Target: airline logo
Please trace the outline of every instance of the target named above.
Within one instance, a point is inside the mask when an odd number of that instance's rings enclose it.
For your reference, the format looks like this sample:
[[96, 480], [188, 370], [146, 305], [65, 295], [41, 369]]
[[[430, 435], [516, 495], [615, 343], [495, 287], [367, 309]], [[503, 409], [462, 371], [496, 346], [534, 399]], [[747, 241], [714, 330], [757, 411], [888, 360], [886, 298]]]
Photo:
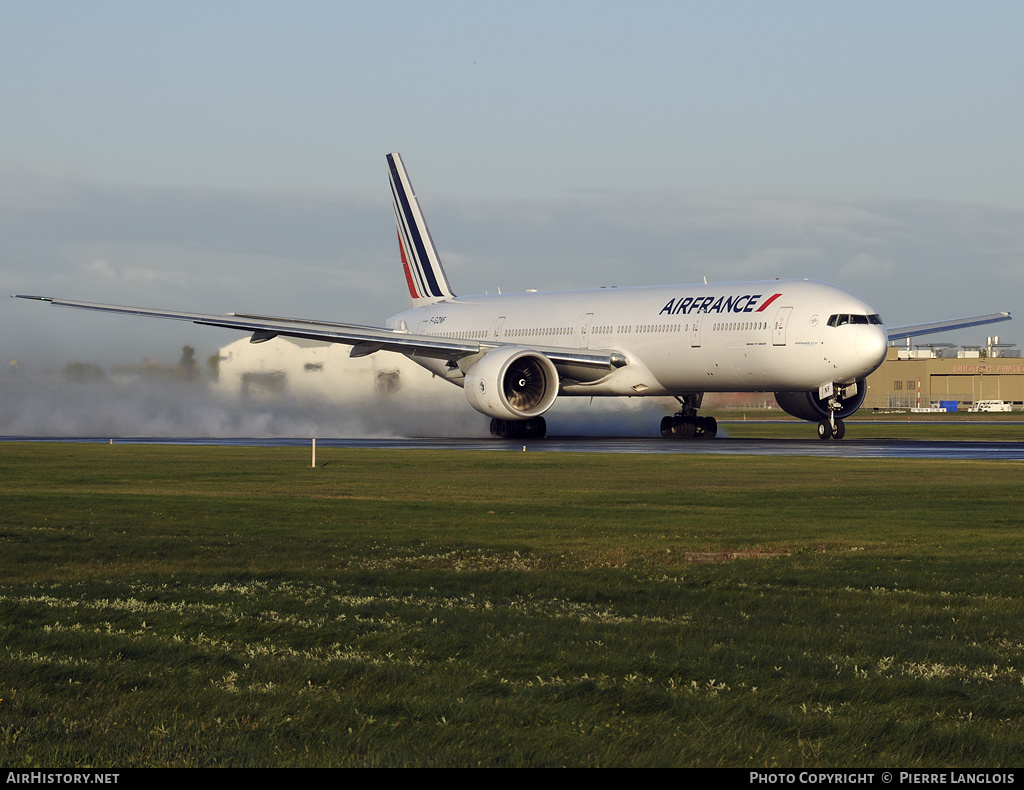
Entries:
[[761, 301], [763, 294], [752, 294], [721, 296], [705, 296], [673, 298], [659, 311], [659, 315], [666, 315], [716, 313], [720, 314], [729, 313], [761, 313], [780, 297], [782, 293], [776, 293]]
[[425, 299], [436, 300], [453, 296], [406, 172], [398, 154], [387, 155], [403, 267], [411, 297], [415, 300]]

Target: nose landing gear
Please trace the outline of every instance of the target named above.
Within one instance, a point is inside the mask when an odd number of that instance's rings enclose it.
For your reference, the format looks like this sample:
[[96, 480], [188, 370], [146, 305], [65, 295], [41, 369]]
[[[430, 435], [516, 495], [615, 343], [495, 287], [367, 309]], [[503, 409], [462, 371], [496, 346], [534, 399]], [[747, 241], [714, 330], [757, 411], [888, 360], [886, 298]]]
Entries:
[[819, 439], [824, 440], [834, 439], [839, 440], [843, 439], [845, 432], [845, 425], [842, 419], [836, 418], [833, 413], [828, 420], [824, 420], [818, 423], [818, 435]]
[[851, 396], [856, 395], [858, 386], [854, 383], [848, 387], [828, 385], [827, 390], [829, 394], [827, 404], [829, 410], [828, 419], [820, 421], [818, 425], [818, 438], [826, 441], [830, 439], [841, 440], [845, 434], [845, 426], [843, 420], [836, 416], [844, 408], [843, 401], [847, 389], [852, 389]]

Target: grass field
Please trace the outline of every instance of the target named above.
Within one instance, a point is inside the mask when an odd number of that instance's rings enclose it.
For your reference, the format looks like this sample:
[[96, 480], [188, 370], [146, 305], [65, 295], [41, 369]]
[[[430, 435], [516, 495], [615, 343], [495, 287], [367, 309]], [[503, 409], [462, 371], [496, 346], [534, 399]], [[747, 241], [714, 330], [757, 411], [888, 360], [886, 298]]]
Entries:
[[320, 449], [317, 469], [309, 468], [308, 449], [2, 443], [0, 461], [0, 764], [7, 767], [254, 766], [738, 766], [1003, 767], [1024, 765], [1024, 601], [1021, 464], [993, 462]]

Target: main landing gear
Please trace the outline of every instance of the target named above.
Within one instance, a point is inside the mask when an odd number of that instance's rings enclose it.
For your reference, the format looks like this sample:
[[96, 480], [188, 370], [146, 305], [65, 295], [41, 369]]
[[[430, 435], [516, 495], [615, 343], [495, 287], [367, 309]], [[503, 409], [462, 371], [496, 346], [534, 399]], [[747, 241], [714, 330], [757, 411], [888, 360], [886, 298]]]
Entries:
[[490, 424], [490, 432], [493, 437], [507, 439], [543, 439], [546, 434], [546, 420], [542, 417], [536, 417], [525, 420], [509, 420], [493, 418]]
[[700, 407], [704, 393], [693, 393], [682, 396], [675, 396], [681, 406], [680, 411], [671, 417], [667, 416], [662, 419], [660, 428], [662, 437], [670, 439], [713, 439], [717, 434], [717, 422], [714, 417], [699, 417], [696, 412]]

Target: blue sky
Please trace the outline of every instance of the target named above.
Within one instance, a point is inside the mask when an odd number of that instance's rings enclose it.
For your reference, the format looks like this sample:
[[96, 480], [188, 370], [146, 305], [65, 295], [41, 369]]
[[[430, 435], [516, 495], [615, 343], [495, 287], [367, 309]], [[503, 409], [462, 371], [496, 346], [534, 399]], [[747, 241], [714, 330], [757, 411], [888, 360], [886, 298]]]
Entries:
[[[1024, 48], [1024, 7], [1018, 3], [622, 2], [48, 2], [6, 4], [0, 38], [0, 283], [5, 291], [218, 312], [257, 311], [374, 323], [405, 307], [383, 155], [402, 151], [452, 280], [459, 292], [803, 276], [840, 284], [868, 300], [891, 325], [1006, 309], [1020, 313], [1024, 281]], [[173, 361], [185, 342], [208, 354], [237, 335], [169, 323], [96, 316], [3, 299], [0, 305], [0, 354], [28, 365], [55, 365], [72, 358], [109, 364], [155, 356]], [[1009, 341], [1024, 340], [1013, 323], [995, 329]], [[984, 329], [953, 339], [982, 342]]]

